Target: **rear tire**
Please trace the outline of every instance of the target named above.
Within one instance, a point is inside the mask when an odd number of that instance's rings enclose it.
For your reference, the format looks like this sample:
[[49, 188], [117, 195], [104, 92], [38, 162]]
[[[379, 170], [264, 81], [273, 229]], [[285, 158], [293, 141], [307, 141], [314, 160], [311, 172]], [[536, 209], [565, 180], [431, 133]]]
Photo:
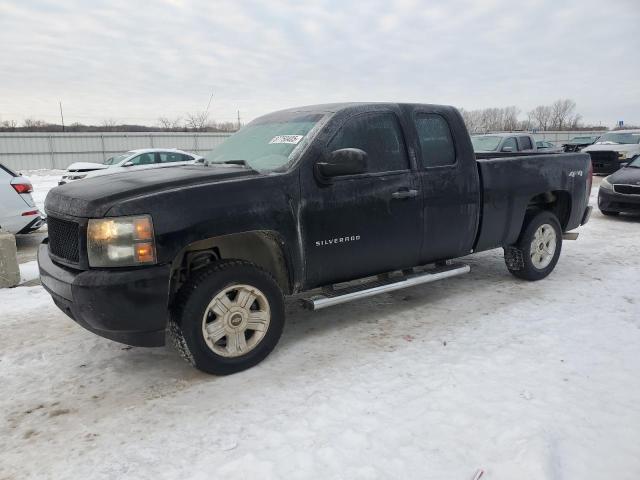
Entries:
[[273, 349], [281, 336], [284, 324], [284, 302], [282, 293], [276, 282], [270, 274], [256, 265], [242, 260], [226, 260], [214, 264], [192, 278], [181, 288], [173, 308], [168, 333], [179, 353], [194, 366], [204, 372], [217, 375], [227, 375], [247, 369], [262, 361]]
[[526, 217], [524, 227], [516, 244], [505, 248], [505, 262], [511, 274], [519, 278], [530, 281], [535, 281], [545, 278], [554, 270], [560, 255], [562, 244], [562, 232], [560, 224], [556, 216], [547, 210]]

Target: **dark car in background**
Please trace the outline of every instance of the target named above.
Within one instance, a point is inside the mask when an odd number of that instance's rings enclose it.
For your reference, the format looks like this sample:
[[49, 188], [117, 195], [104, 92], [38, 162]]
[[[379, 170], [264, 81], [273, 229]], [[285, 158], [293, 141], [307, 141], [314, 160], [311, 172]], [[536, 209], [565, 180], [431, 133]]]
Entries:
[[587, 153], [591, 156], [594, 174], [610, 174], [615, 172], [628, 164], [640, 155], [640, 130], [619, 130], [606, 133], [599, 138], [596, 143], [584, 148], [582, 152]]
[[603, 179], [599, 188], [598, 201], [598, 206], [601, 212], [605, 215], [617, 215], [622, 212], [627, 213], [640, 213], [640, 157], [636, 157], [636, 159], [632, 161], [625, 167], [613, 174]]
[[596, 142], [599, 138], [599, 136], [578, 136], [574, 137], [566, 143], [561, 146], [565, 152], [577, 152], [586, 147]]

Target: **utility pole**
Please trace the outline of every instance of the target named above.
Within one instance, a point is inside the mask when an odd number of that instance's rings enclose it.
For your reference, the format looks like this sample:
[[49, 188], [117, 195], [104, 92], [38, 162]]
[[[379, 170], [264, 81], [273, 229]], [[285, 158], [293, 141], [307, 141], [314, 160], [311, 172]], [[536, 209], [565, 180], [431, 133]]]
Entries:
[[238, 123], [237, 125], [238, 131], [241, 127], [240, 112], [238, 109], [237, 114], [237, 121]]
[[63, 113], [61, 101], [59, 101], [60, 113], [61, 115], [62, 131], [65, 132], [65, 128], [64, 123]]

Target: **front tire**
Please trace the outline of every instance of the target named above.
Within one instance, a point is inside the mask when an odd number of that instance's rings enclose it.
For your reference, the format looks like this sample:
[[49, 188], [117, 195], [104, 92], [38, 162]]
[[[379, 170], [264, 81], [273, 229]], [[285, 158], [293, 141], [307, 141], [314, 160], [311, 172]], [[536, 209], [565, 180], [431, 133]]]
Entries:
[[180, 354], [202, 372], [218, 375], [227, 375], [247, 369], [262, 361], [273, 349], [281, 336], [284, 324], [284, 302], [282, 293], [276, 282], [270, 274], [256, 265], [240, 260], [226, 260], [214, 264], [193, 277], [182, 287], [176, 299], [169, 328], [169, 334]]
[[549, 211], [542, 211], [525, 220], [525, 226], [516, 244], [505, 248], [505, 261], [511, 274], [519, 278], [530, 281], [535, 281], [545, 278], [554, 270], [560, 255], [562, 244], [562, 231], [557, 217]]

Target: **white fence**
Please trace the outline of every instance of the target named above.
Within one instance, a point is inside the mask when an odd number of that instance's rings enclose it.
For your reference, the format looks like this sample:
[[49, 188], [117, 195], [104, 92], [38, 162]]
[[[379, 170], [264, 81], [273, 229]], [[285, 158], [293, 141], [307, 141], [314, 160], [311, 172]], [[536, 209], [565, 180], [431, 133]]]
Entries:
[[537, 141], [544, 140], [549, 141], [559, 146], [571, 139], [575, 137], [590, 136], [600, 136], [607, 132], [606, 130], [602, 130], [598, 131], [548, 131], [532, 132], [532, 134]]
[[229, 133], [192, 133], [166, 132], [119, 133], [0, 133], [0, 163], [15, 170], [50, 169], [65, 169], [73, 162], [82, 161], [99, 163], [116, 154], [139, 148], [175, 148], [194, 153], [202, 154], [214, 148], [230, 135]]

